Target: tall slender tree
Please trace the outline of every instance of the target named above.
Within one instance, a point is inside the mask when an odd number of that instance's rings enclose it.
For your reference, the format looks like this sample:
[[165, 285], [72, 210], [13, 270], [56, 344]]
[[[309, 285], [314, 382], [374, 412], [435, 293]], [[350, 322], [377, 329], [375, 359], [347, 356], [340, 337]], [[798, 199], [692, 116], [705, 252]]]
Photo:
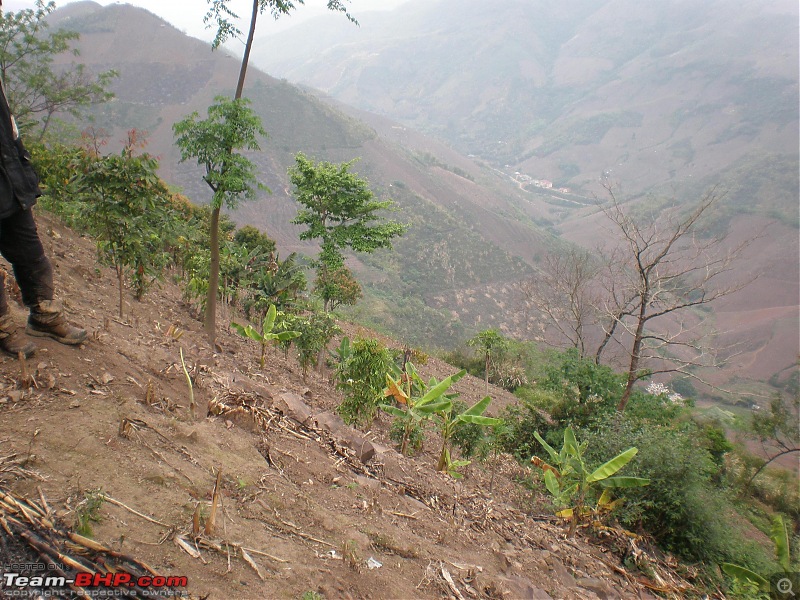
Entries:
[[[212, 347], [215, 340], [216, 318], [216, 302], [219, 280], [219, 220], [223, 203], [219, 195], [224, 194], [219, 187], [215, 188], [209, 180], [210, 171], [206, 162], [206, 181], [214, 188], [215, 199], [212, 205], [211, 226], [211, 263], [204, 325]], [[251, 17], [234, 98], [235, 102], [242, 99], [247, 70], [256, 28], [258, 16], [267, 11], [276, 19], [289, 14], [296, 8], [295, 3], [289, 0], [253, 0]], [[216, 26], [217, 32], [211, 48], [216, 49], [230, 39], [242, 37], [242, 31], [234, 24], [239, 17], [230, 8], [231, 0], [208, 0], [209, 8], [204, 20], [208, 27]], [[235, 145], [226, 145], [219, 148], [214, 152], [216, 165], [220, 167], [219, 174], [232, 184], [237, 183], [225, 173], [226, 165], [237, 161], [222, 158], [221, 154], [226, 152], [233, 156]], [[345, 13], [349, 20], [355, 22], [346, 9], [342, 0], [328, 0], [328, 9]], [[248, 195], [247, 189], [241, 188], [237, 195], [241, 193]], [[226, 143], [232, 141], [219, 138], [217, 142]], [[197, 158], [200, 163], [200, 154], [193, 154]], [[212, 148], [206, 146], [205, 154]], [[297, 4], [303, 4], [302, 0], [298, 0]]]
[[369, 253], [381, 248], [391, 248], [392, 239], [403, 234], [406, 229], [405, 225], [381, 217], [378, 211], [391, 209], [393, 201], [376, 201], [367, 181], [349, 171], [353, 161], [341, 164], [334, 164], [324, 161], [316, 163], [300, 153], [296, 157], [296, 165], [289, 170], [290, 178], [296, 189], [297, 199], [302, 206], [292, 223], [308, 227], [299, 235], [302, 240], [317, 239], [321, 240], [321, 249], [317, 260], [318, 278], [324, 280], [344, 267], [344, 249]]

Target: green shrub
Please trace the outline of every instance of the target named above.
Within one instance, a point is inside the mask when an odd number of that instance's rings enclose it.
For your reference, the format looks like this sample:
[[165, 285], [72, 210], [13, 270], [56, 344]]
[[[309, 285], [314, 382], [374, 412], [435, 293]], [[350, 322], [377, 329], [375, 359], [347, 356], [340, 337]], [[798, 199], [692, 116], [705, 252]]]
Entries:
[[392, 358], [386, 347], [376, 339], [357, 338], [350, 346], [349, 352], [344, 361], [337, 366], [337, 387], [344, 392], [345, 398], [338, 408], [338, 411], [347, 424], [368, 425], [373, 420], [385, 385], [386, 372], [390, 370]]
[[287, 331], [295, 331], [301, 334], [293, 339], [279, 341], [279, 346], [284, 350], [286, 357], [292, 344], [296, 348], [298, 360], [301, 367], [304, 382], [306, 380], [308, 370], [312, 365], [317, 365], [320, 358], [325, 359], [323, 353], [328, 343], [340, 330], [332, 316], [319, 310], [315, 310], [302, 315], [281, 314], [274, 324], [273, 333], [279, 333]]
[[419, 422], [412, 422], [408, 424], [402, 419], [396, 418], [391, 424], [389, 438], [401, 448], [405, 437], [407, 434], [405, 455], [412, 456], [417, 452], [422, 449], [424, 440], [424, 431]]
[[[486, 427], [473, 423], [463, 423], [452, 433], [451, 440], [452, 444], [459, 449], [460, 455], [465, 458], [470, 458], [474, 456], [484, 439]], [[465, 403], [459, 400], [453, 400], [453, 409], [456, 414], [463, 412], [468, 407]]]
[[501, 415], [505, 422], [505, 427], [503, 433], [498, 442], [503, 450], [513, 455], [520, 461], [525, 463], [542, 448], [534, 436], [534, 431], [544, 431], [549, 433], [544, 437], [548, 439], [553, 427], [552, 422], [547, 418], [547, 414], [554, 404], [560, 401], [560, 397], [554, 392], [540, 388], [520, 387], [515, 393], [520, 403], [507, 406]]
[[454, 367], [465, 370], [471, 375], [478, 377], [484, 377], [484, 362], [483, 357], [475, 355], [471, 350], [469, 351], [463, 348], [458, 348], [441, 354], [441, 359]]
[[712, 478], [718, 469], [710, 453], [701, 446], [697, 428], [691, 422], [672, 427], [627, 419], [616, 422], [609, 421], [608, 427], [580, 433], [588, 443], [588, 454], [598, 460], [634, 445], [640, 450], [637, 460], [631, 466], [629, 474], [650, 479], [650, 486], [627, 490], [625, 503], [615, 514], [625, 527], [650, 533], [664, 548], [688, 560], [711, 562], [734, 562], [762, 572], [769, 572], [770, 561], [763, 549], [754, 542], [746, 540], [744, 535], [736, 526], [737, 519], [733, 504], [726, 491], [713, 485]]
[[562, 429], [568, 425], [583, 427], [588, 425], [598, 418], [613, 413], [621, 395], [624, 377], [605, 365], [598, 365], [591, 359], [580, 357], [576, 349], [570, 349], [555, 358], [554, 362], [546, 369], [546, 375], [539, 385], [545, 389], [558, 394], [559, 401], [553, 403], [550, 410], [552, 418]]

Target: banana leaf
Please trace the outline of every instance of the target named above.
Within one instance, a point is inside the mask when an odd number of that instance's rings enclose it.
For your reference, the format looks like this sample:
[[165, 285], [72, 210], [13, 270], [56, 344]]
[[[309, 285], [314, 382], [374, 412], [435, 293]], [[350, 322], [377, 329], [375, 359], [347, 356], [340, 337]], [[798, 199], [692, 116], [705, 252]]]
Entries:
[[605, 488], [625, 488], [640, 487], [649, 485], [650, 481], [649, 479], [645, 478], [622, 476], [615, 477], [611, 477], [600, 481], [600, 485]]
[[265, 332], [271, 332], [274, 326], [277, 314], [277, 310], [275, 305], [271, 304], [267, 312], [262, 325], [262, 330]]
[[455, 418], [458, 420], [466, 423], [470, 423], [485, 426], [495, 426], [503, 423], [502, 419], [477, 415], [469, 415], [462, 413]]
[[408, 395], [403, 390], [399, 381], [395, 381], [388, 373], [386, 376], [387, 389], [383, 392], [385, 397], [393, 397], [399, 404], [407, 404], [408, 400]]
[[771, 527], [770, 536], [775, 545], [775, 551], [778, 562], [785, 573], [791, 571], [790, 548], [787, 530], [783, 519], [780, 515], [776, 515], [773, 520]]
[[744, 567], [728, 563], [722, 563], [721, 568], [726, 574], [739, 581], [749, 581], [759, 586], [760, 589], [765, 590], [769, 588], [769, 582], [758, 574]]
[[538, 432], [534, 431], [534, 436], [539, 443], [543, 446], [550, 456], [554, 462], [559, 463], [560, 461], [560, 457], [558, 453], [540, 436]]
[[282, 342], [299, 337], [302, 333], [295, 331], [285, 331], [277, 334], [273, 334], [277, 340]]
[[564, 432], [564, 448], [567, 452], [573, 456], [577, 457], [579, 448], [577, 441], [575, 437], [574, 432], [571, 427], [567, 427]]
[[560, 487], [558, 480], [554, 474], [550, 470], [546, 470], [544, 473], [545, 484], [548, 490], [554, 497], [558, 498], [561, 492]]
[[388, 413], [396, 417], [405, 418], [406, 412], [394, 406], [383, 404], [379, 404], [379, 408]]
[[[609, 477], [618, 471], [628, 463], [638, 452], [638, 448], [632, 447], [613, 458], [594, 471], [587, 479], [587, 483], [591, 483], [603, 480]], [[566, 442], [566, 432], [565, 434], [565, 444]]]
[[461, 371], [453, 375], [449, 376], [437, 384], [426, 393], [417, 403], [417, 406], [426, 404], [435, 400], [442, 396], [447, 389], [455, 382], [465, 375], [466, 371], [462, 369]]

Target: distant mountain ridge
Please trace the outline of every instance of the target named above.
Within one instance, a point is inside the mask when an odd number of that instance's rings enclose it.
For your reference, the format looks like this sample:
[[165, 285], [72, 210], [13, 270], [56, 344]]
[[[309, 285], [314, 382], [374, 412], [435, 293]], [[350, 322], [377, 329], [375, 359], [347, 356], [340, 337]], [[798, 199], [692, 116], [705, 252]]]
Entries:
[[[534, 257], [556, 243], [554, 236], [514, 209], [514, 197], [522, 197], [517, 187], [492, 176], [486, 186], [487, 172], [438, 143], [420, 139], [406, 147], [384, 134], [395, 131], [385, 119], [377, 125], [382, 132], [305, 91], [250, 68], [245, 93], [270, 134], [252, 158], [258, 163], [260, 179], [273, 191], [256, 201], [243, 203], [231, 215], [237, 222], [257, 225], [278, 241], [281, 257], [294, 250], [311, 255], [317, 251], [313, 243], [299, 241], [298, 228], [290, 223], [298, 207], [291, 196], [287, 170], [299, 150], [316, 159], [339, 162], [358, 159], [353, 169], [369, 180], [378, 197], [394, 199], [401, 211], [393, 217], [415, 225], [395, 246], [396, 252], [350, 258], [368, 293], [360, 309], [362, 318], [416, 345], [448, 346], [473, 331], [481, 319], [500, 326], [507, 319], [497, 307], [499, 289], [508, 289], [512, 282], [532, 272]], [[64, 26], [80, 32], [80, 60], [96, 72], [115, 68], [121, 76], [112, 84], [116, 99], [94, 111], [94, 126], [110, 132], [111, 147], [133, 127], [147, 132], [147, 151], [161, 158], [161, 176], [196, 202], [206, 203], [211, 197], [198, 166], [181, 162], [173, 141], [172, 124], [195, 110], [203, 115], [216, 94], [233, 94], [240, 60], [223, 52], [212, 52], [209, 44], [190, 38], [147, 11], [119, 3], [105, 7], [89, 2], [68, 5], [53, 15], [53, 27]], [[432, 299], [440, 295], [473, 299], [458, 312]]]
[[[512, 0], [489, 7], [476, 0], [413, 0], [390, 13], [366, 13], [360, 29], [342, 27], [329, 17], [320, 17], [279, 34], [260, 39], [252, 60], [271, 74], [321, 90], [346, 103], [384, 115], [444, 139], [458, 150], [564, 186], [593, 189], [599, 177], [605, 173], [623, 182], [631, 192], [713, 175], [734, 163], [769, 154], [791, 166], [798, 161], [798, 4], [790, 0], [756, 3], [739, 0], [639, 2], [635, 0], [613, 0], [552, 3]], [[783, 183], [789, 193], [798, 190], [791, 178]]]
[[[413, 225], [392, 251], [350, 259], [367, 293], [352, 315], [415, 346], [448, 347], [479, 329], [496, 326], [511, 334], [520, 331], [521, 317], [513, 287], [520, 278], [532, 276], [543, 256], [565, 245], [556, 235], [584, 244], [604, 234], [594, 214], [591, 197], [528, 189], [513, 175], [515, 170], [547, 178], [546, 161], [496, 167], [492, 162], [468, 157], [394, 119], [361, 110], [266, 75], [251, 67], [245, 92], [270, 134], [253, 158], [272, 194], [242, 205], [232, 215], [237, 222], [257, 225], [277, 240], [282, 257], [292, 250], [314, 254], [314, 246], [298, 239], [298, 229], [289, 223], [296, 213], [286, 172], [297, 150], [322, 160], [341, 161], [360, 158], [354, 169], [369, 180], [378, 197], [395, 199], [402, 211], [394, 217]], [[95, 111], [96, 125], [111, 131], [111, 140], [121, 140], [130, 127], [148, 131], [148, 151], [160, 158], [162, 176], [198, 203], [210, 198], [198, 166], [179, 162], [171, 129], [173, 123], [195, 110], [203, 114], [215, 95], [233, 93], [240, 59], [221, 52], [212, 53], [208, 44], [187, 36], [149, 12], [126, 5], [101, 7], [92, 1], [68, 5], [54, 14], [54, 22], [81, 32], [81, 61], [97, 71], [115, 68], [121, 75], [114, 85], [115, 100]], [[776, 142], [768, 151], [756, 143], [740, 153], [738, 143], [720, 145], [728, 162], [718, 161], [738, 184], [727, 205], [726, 219], [746, 234], [751, 213], [761, 219], [779, 219], [760, 253], [746, 267], [765, 274], [766, 289], [774, 292], [773, 313], [760, 312], [757, 328], [750, 312], [764, 303], [760, 290], [728, 305], [725, 334], [748, 341], [748, 354], [718, 377], [721, 383], [735, 376], [765, 379], [792, 368], [797, 354], [797, 266], [796, 192], [792, 201], [791, 185], [796, 187], [797, 157]], [[608, 126], [602, 144], [582, 144], [570, 139], [546, 158], [557, 162], [568, 152], [609, 154], [608, 140], [632, 137], [628, 127]], [[446, 28], [430, 18], [443, 3], [431, 2], [428, 8], [397, 23], [397, 36], [419, 24], [420, 52], [427, 29]], [[575, 27], [566, 6], [548, 5], [560, 27], [541, 27], [548, 36], [566, 40]], [[426, 104], [448, 109], [446, 85], [433, 100], [424, 98], [422, 88], [406, 104], [421, 115]], [[706, 187], [720, 171], [716, 166], [681, 183], [681, 191], [693, 193]], [[542, 38], [526, 42], [549, 69], [559, 62]], [[759, 130], [755, 141], [781, 138], [786, 132], [770, 125]], [[371, 73], [391, 86], [396, 72], [376, 64]], [[483, 111], [494, 110], [500, 92], [491, 88], [481, 103]], [[533, 81], [548, 81], [548, 72], [529, 62], [526, 67]], [[327, 32], [332, 35], [336, 28], [366, 31], [372, 25], [365, 16], [360, 30], [340, 20]], [[700, 149], [679, 146], [672, 150], [700, 162]], [[454, 129], [463, 124], [456, 104], [450, 107]], [[586, 118], [601, 129], [607, 128], [603, 116]], [[640, 183], [622, 179], [627, 191], [637, 191]], [[576, 106], [570, 103], [571, 117], [581, 122]], [[629, 111], [620, 110], [620, 117], [635, 122]], [[313, 49], [318, 37], [303, 38]], [[561, 116], [547, 128], [567, 123]], [[403, 52], [396, 52], [397, 65], [403, 63]], [[525, 5], [511, 2], [521, 12]], [[514, 27], [523, 27], [521, 15]], [[461, 70], [471, 69], [466, 59]], [[628, 161], [641, 165], [643, 158]]]

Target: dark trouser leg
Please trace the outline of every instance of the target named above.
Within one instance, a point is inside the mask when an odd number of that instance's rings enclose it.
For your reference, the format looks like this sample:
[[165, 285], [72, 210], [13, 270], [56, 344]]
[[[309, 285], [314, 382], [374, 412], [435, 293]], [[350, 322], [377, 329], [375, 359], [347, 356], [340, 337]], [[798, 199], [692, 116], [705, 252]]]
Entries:
[[[30, 211], [20, 211], [8, 219], [0, 220], [0, 252], [13, 265], [26, 304], [30, 301], [32, 306], [38, 302], [37, 295], [49, 293], [52, 299], [52, 268], [43, 251]], [[21, 355], [28, 357], [35, 353], [36, 347], [32, 342], [19, 332], [8, 310], [8, 300], [5, 286], [6, 272], [0, 268], [0, 350], [15, 356]], [[29, 264], [33, 264], [32, 272], [26, 272]]]
[[29, 335], [54, 339], [64, 344], [77, 345], [85, 341], [87, 333], [84, 329], [70, 325], [64, 316], [60, 303], [53, 301], [54, 295], [53, 272], [51, 264], [44, 252], [31, 210], [17, 212], [9, 218], [0, 221], [0, 252], [12, 265], [24, 304], [31, 309], [26, 330]]
[[[24, 304], [29, 307], [34, 307], [42, 301], [52, 300], [54, 296], [53, 271], [51, 264], [44, 251], [31, 210], [20, 210], [9, 217], [0, 221], [0, 253], [12, 265], [15, 277], [19, 286]], [[2, 294], [5, 303], [5, 293], [3, 289]]]
[[5, 286], [6, 273], [0, 268], [0, 316], [6, 315], [8, 312], [8, 301]]

